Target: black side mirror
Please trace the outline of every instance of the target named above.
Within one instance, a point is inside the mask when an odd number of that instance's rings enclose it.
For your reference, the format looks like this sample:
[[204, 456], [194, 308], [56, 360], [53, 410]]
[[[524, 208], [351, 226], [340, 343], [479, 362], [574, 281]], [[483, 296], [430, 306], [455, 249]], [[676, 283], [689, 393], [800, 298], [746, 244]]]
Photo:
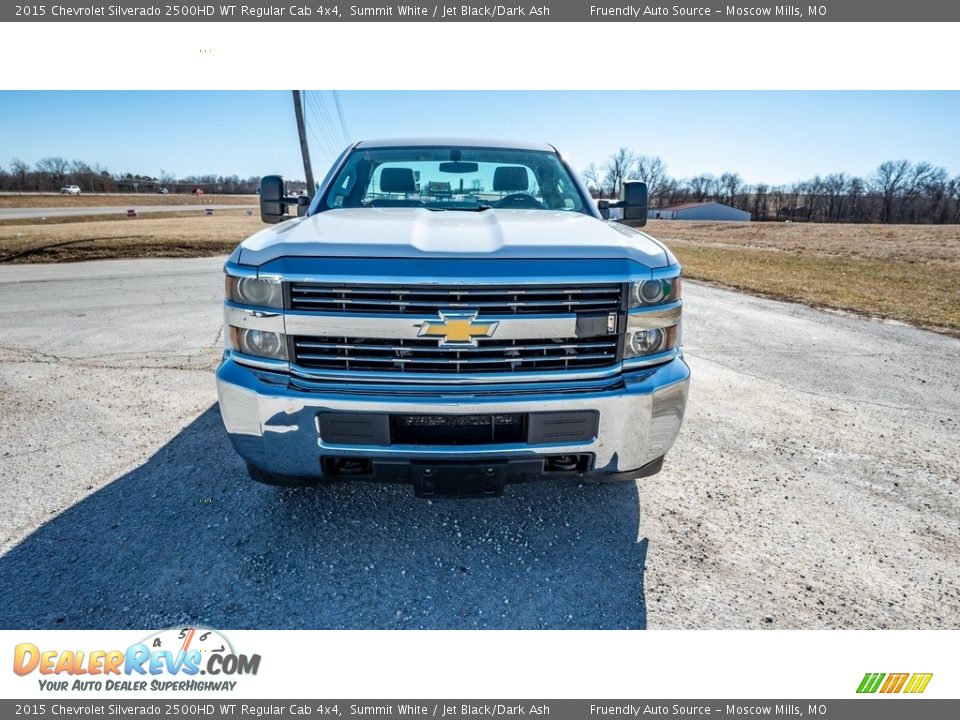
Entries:
[[648, 208], [648, 191], [646, 183], [642, 181], [626, 181], [622, 183], [621, 202], [623, 210], [623, 221], [632, 226], [639, 227], [646, 224]]
[[287, 200], [284, 196], [284, 182], [282, 176], [276, 175], [262, 177], [260, 185], [260, 214], [263, 222], [273, 224], [281, 221], [285, 218], [287, 209]]
[[312, 199], [308, 196], [303, 195], [297, 197], [297, 216], [300, 217], [306, 215], [308, 209]]
[[601, 216], [605, 220], [609, 220], [610, 216], [610, 204], [609, 200], [599, 199], [597, 202], [597, 207]]

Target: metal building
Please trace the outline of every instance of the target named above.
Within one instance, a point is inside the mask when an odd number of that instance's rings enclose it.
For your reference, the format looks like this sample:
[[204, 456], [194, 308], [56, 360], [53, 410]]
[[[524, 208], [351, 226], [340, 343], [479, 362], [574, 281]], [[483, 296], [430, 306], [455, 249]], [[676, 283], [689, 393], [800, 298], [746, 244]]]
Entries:
[[751, 220], [751, 213], [747, 212], [719, 202], [701, 202], [699, 203], [687, 203], [660, 208], [652, 208], [648, 210], [648, 219], [727, 221], [734, 221], [745, 222]]

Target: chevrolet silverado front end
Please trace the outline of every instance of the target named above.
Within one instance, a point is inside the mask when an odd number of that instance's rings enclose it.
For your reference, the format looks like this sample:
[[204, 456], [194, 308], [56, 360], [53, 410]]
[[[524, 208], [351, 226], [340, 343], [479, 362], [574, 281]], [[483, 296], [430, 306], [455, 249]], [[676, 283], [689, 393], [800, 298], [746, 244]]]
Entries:
[[360, 142], [345, 150], [308, 205], [284, 196], [280, 178], [263, 179], [260, 209], [266, 222], [282, 221], [287, 205], [298, 204], [301, 214], [249, 237], [226, 261], [225, 354], [217, 375], [221, 414], [230, 439], [256, 481], [283, 485], [362, 479], [412, 482], [417, 495], [499, 495], [507, 483], [539, 479], [629, 480], [657, 473], [681, 426], [690, 375], [681, 350], [681, 269], [670, 251], [646, 234], [605, 220], [573, 172], [552, 146], [464, 140]]

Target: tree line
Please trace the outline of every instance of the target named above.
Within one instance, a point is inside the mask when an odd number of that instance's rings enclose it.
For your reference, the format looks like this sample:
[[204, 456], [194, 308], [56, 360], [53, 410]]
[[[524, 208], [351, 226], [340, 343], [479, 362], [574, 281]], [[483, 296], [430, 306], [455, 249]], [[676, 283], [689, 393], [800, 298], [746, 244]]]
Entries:
[[781, 185], [746, 183], [737, 172], [724, 172], [718, 176], [703, 174], [683, 179], [671, 177], [663, 160], [656, 156], [637, 154], [622, 146], [599, 165], [592, 163], [582, 172], [582, 178], [595, 198], [617, 198], [625, 180], [642, 180], [647, 182], [651, 208], [661, 208], [684, 203], [717, 201], [751, 213], [754, 220], [855, 223], [920, 223], [935, 224], [960, 223], [960, 176], [950, 177], [945, 169], [928, 163], [902, 160], [884, 162], [869, 176], [861, 177], [839, 172]]
[[[746, 183], [737, 172], [725, 172], [717, 176], [706, 173], [683, 179], [671, 177], [661, 157], [637, 154], [622, 146], [599, 165], [591, 163], [581, 175], [595, 198], [618, 198], [623, 181], [637, 179], [647, 182], [652, 209], [692, 202], [718, 201], [751, 213], [754, 220], [869, 223], [960, 223], [960, 176], [950, 177], [945, 169], [926, 162], [885, 161], [869, 176], [861, 177], [838, 172], [788, 184]], [[78, 185], [83, 192], [151, 192], [189, 193], [199, 188], [205, 193], [256, 194], [260, 178], [209, 174], [180, 177], [162, 170], [158, 177], [129, 173], [114, 173], [96, 163], [47, 156], [32, 166], [16, 158], [6, 167], [0, 166], [0, 192], [56, 191], [66, 184]]]
[[45, 157], [32, 166], [16, 158], [11, 161], [8, 167], [0, 166], [0, 191], [27, 192], [55, 192], [65, 185], [76, 185], [84, 192], [130, 192], [155, 193], [165, 190], [170, 193], [190, 193], [199, 188], [205, 193], [232, 194], [255, 194], [259, 186], [260, 177], [241, 178], [236, 175], [226, 176], [211, 174], [179, 177], [162, 169], [158, 177], [129, 173], [113, 173], [98, 163], [91, 165], [81, 160], [70, 160], [60, 157]]

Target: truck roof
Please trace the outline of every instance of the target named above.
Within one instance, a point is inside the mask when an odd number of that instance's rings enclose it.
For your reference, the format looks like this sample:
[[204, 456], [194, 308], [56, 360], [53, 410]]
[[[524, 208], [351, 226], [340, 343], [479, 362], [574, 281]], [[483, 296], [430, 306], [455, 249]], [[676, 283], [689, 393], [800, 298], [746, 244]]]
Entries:
[[521, 150], [556, 152], [554, 146], [540, 142], [530, 142], [490, 139], [466, 138], [391, 138], [387, 139], [363, 140], [356, 145], [360, 148], [420, 147], [444, 146], [492, 148], [501, 148]]

